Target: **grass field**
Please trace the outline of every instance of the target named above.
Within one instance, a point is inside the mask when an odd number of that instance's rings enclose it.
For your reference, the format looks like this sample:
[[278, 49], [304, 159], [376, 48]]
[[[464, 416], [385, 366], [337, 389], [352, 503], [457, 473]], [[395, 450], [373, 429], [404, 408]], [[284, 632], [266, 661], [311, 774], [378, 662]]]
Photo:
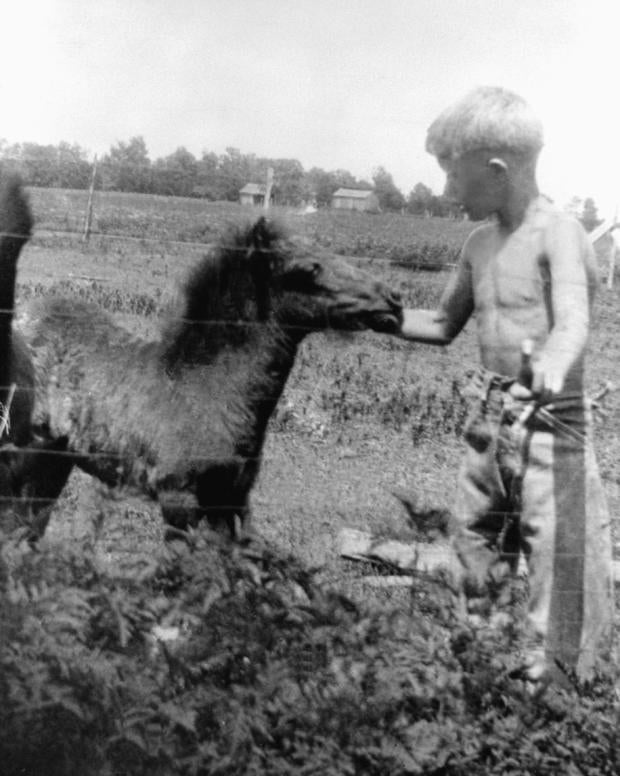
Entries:
[[[342, 528], [358, 528], [389, 536], [410, 537], [403, 510], [391, 491], [406, 491], [428, 507], [450, 507], [455, 494], [455, 474], [461, 454], [460, 434], [466, 405], [460, 390], [478, 361], [472, 325], [447, 349], [415, 345], [370, 332], [343, 335], [332, 332], [313, 335], [305, 340], [280, 403], [270, 425], [260, 477], [252, 496], [253, 528], [279, 551], [291, 554], [319, 570], [317, 579], [360, 602], [398, 611], [417, 604], [404, 588], [376, 591], [364, 582], [367, 569], [338, 557], [337, 537]], [[19, 260], [19, 304], [59, 283], [69, 293], [97, 299], [137, 334], [154, 328], [181, 278], [204, 250], [193, 242], [210, 242], [228, 220], [255, 214], [232, 204], [114, 194], [98, 195], [94, 224], [96, 232], [86, 246], [79, 240], [85, 193], [33, 190], [32, 200], [37, 220], [36, 233]], [[414, 271], [409, 265], [430, 261], [451, 264], [471, 224], [406, 216], [281, 212], [279, 217], [316, 246], [349, 256], [401, 291], [407, 305], [433, 306], [447, 278], [445, 271]], [[86, 476], [76, 472], [57, 505], [43, 545], [53, 549], [94, 539], [96, 556], [113, 574], [135, 567], [136, 559], [150, 560], [162, 547], [162, 526], [158, 507], [122, 493], [105, 493]], [[601, 288], [594, 310], [587, 388], [593, 393], [608, 380], [620, 387], [620, 346], [619, 291]], [[618, 540], [620, 502], [620, 391], [613, 391], [605, 401], [605, 413], [596, 417], [596, 448]], [[494, 770], [433, 770], [405, 764], [393, 773], [548, 774], [566, 772], [553, 759], [546, 768]], [[509, 742], [517, 733], [507, 727], [497, 732], [514, 711], [491, 689], [484, 702], [494, 704], [496, 735]], [[484, 704], [470, 712], [484, 726]], [[280, 773], [328, 773], [327, 769], [289, 770]], [[612, 708], [600, 702], [601, 715], [612, 721]], [[575, 738], [574, 728], [567, 724], [562, 735]], [[444, 714], [439, 705], [423, 719]], [[422, 622], [416, 615], [411, 626], [416, 633]], [[613, 774], [604, 767], [588, 774]], [[485, 682], [481, 672], [471, 682]], [[325, 760], [338, 756], [325, 750]], [[221, 773], [246, 773], [232, 768]], [[432, 631], [424, 645], [434, 643]], [[361, 769], [358, 773], [387, 773]]]

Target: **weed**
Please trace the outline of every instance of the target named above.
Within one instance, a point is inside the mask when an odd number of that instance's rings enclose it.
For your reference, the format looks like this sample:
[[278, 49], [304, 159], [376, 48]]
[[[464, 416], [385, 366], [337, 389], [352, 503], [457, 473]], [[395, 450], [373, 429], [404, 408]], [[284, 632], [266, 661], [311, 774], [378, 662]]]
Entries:
[[440, 579], [414, 582], [409, 612], [362, 607], [318, 584], [299, 562], [279, 555], [258, 540], [239, 547], [222, 546], [209, 532], [198, 532], [190, 547], [173, 547], [151, 565], [116, 579], [101, 570], [88, 546], [70, 551], [25, 551], [19, 543], [4, 539], [0, 597], [0, 756], [5, 776], [27, 773], [36, 776], [126, 774], [308, 774], [467, 774], [561, 773], [572, 767], [589, 774], [607, 776], [617, 773], [617, 725], [620, 708], [604, 668], [594, 681], [572, 693], [562, 692], [550, 702], [529, 700], [519, 682], [508, 678], [511, 655], [522, 634], [514, 624], [504, 631], [473, 627], [460, 619], [458, 601]]

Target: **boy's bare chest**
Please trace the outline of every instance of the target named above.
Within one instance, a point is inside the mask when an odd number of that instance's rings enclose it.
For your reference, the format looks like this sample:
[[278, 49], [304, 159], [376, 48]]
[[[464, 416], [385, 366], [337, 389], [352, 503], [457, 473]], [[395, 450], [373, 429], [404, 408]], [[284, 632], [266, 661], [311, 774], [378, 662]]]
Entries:
[[492, 310], [516, 311], [525, 308], [545, 308], [547, 303], [549, 276], [547, 261], [537, 235], [528, 229], [522, 234], [520, 230], [506, 238], [493, 234], [481, 245], [477, 246], [476, 254], [472, 258], [472, 278], [475, 308], [480, 315]]

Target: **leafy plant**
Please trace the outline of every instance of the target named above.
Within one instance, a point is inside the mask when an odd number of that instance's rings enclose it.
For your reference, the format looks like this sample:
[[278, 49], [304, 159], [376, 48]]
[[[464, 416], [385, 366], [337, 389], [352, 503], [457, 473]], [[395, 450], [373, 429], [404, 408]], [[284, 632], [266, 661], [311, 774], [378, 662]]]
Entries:
[[80, 550], [31, 553], [15, 540], [4, 540], [0, 608], [0, 756], [4, 774], [186, 774], [396, 774], [545, 774], [560, 773], [615, 774], [619, 764], [616, 728], [620, 711], [609, 672], [571, 693], [561, 692], [551, 700], [532, 700], [507, 673], [520, 629], [475, 628], [460, 617], [458, 601], [443, 580], [416, 580], [411, 590], [409, 611], [363, 607], [316, 583], [310, 570], [256, 541], [232, 548], [206, 532], [198, 532], [190, 545], [168, 548], [150, 569], [136, 568], [121, 579], [104, 573], [88, 545]]

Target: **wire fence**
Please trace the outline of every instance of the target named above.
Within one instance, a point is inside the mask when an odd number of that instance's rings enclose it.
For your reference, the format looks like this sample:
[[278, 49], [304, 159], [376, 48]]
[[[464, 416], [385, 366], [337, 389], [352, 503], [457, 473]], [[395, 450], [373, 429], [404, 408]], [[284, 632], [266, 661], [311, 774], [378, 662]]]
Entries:
[[[185, 248], [193, 248], [204, 251], [223, 250], [245, 251], [237, 244], [230, 244], [220, 241], [201, 242], [197, 241], [180, 240], [164, 237], [152, 237], [93, 231], [91, 235], [108, 240], [115, 240], [143, 244], [151, 244], [177, 246]], [[317, 245], [316, 252], [320, 255], [334, 255], [346, 260], [367, 262], [371, 265], [384, 265], [406, 269], [409, 265], [414, 273], [424, 271], [425, 265], [424, 260], [417, 261], [413, 259], [389, 258], [381, 256], [346, 255], [329, 251]], [[79, 240], [83, 239], [82, 234], [74, 230], [58, 230], [47, 229], [36, 230], [30, 235], [25, 235], [9, 232], [0, 232], [0, 237], [9, 237], [21, 239], [34, 239], [51, 235], [64, 237], [73, 236]], [[433, 273], [440, 271], [451, 272], [460, 265], [456, 262], [442, 262], [430, 268]], [[521, 273], [511, 268], [508, 280], [532, 280], [531, 274]], [[584, 286], [583, 280], [573, 280], [564, 277], [553, 282], [563, 285], [571, 285]], [[261, 248], [260, 254], [282, 255], [282, 248]], [[112, 278], [103, 278], [97, 278], [102, 282], [111, 282]], [[66, 276], [70, 278], [75, 276]]]
[[[123, 234], [92, 232], [93, 236], [107, 240], [116, 240], [146, 244], [167, 244], [208, 251], [218, 247], [224, 250], [239, 249], [239, 245], [228, 245], [224, 243], [187, 241], [156, 237], [140, 237]], [[86, 458], [96, 461], [114, 462], [119, 465], [130, 465], [130, 455], [116, 451], [106, 451], [90, 450], [86, 452], [79, 452], [71, 450], [54, 450], [53, 455], [71, 460], [78, 465]], [[181, 323], [250, 328], [257, 326], [264, 327], [264, 323], [253, 321], [230, 321], [212, 318], [197, 320], [177, 316], [168, 319]], [[44, 237], [50, 234], [64, 238], [71, 237], [81, 240], [82, 236], [79, 232], [71, 230], [51, 230], [47, 229], [34, 232], [34, 237]], [[221, 463], [221, 457], [206, 456], [196, 456], [196, 461], [205, 465]], [[393, 259], [380, 258], [358, 257], [372, 264], [379, 263], [394, 265]], [[239, 462], [258, 462], [262, 456], [239, 456]], [[23, 454], [40, 455], [42, 450], [23, 448], [19, 452]], [[294, 329], [306, 332], [315, 331], [312, 327], [286, 326], [284, 328]], [[0, 236], [24, 239], [24, 235], [5, 233]], [[81, 316], [66, 313], [55, 317], [67, 319]], [[9, 309], [0, 309], [1, 314], [12, 314], [16, 311]], [[0, 497], [0, 504], [4, 501], [14, 503], [16, 499]], [[239, 505], [219, 505], [219, 508], [235, 509]], [[113, 278], [98, 278], [96, 282], [111, 282]], [[614, 483], [608, 483], [609, 488], [620, 490]], [[456, 264], [445, 264], [446, 269], [453, 269]], [[36, 503], [37, 499], [27, 498], [28, 503]], [[75, 279], [75, 275], [67, 275], [66, 279], [71, 280]], [[514, 278], [519, 279], [527, 276], [515, 274]], [[410, 356], [405, 349], [403, 358], [406, 359]], [[20, 385], [20, 391], [32, 390]], [[504, 511], [489, 514], [505, 515]], [[620, 497], [620, 493], [613, 493], [614, 497]], [[40, 499], [45, 503], [49, 503], [49, 499]], [[56, 279], [61, 280], [65, 278], [55, 275]], [[266, 396], [268, 401], [276, 396]], [[566, 557], [579, 557], [574, 554]]]
[[[201, 325], [218, 329], [223, 327], [250, 331], [255, 328], [264, 329], [269, 323], [261, 321], [245, 320], [232, 320], [212, 317], [206, 318], [191, 318], [173, 314], [165, 299], [159, 298], [152, 312], [161, 314], [169, 324]], [[173, 240], [163, 240], [159, 238], [137, 237], [120, 234], [94, 233], [105, 239], [161, 244], [162, 242], [206, 250], [247, 250], [236, 244], [228, 244], [220, 242], [211, 242], [207, 243]], [[322, 325], [305, 326], [286, 323], [279, 324], [281, 329], [296, 334], [308, 334], [330, 326], [330, 314], [326, 312]], [[64, 280], [73, 281], [77, 279], [86, 280], [94, 284], [115, 282], [113, 278], [105, 277], [77, 276], [71, 273], [62, 276], [57, 273], [48, 273], [44, 276], [60, 283]], [[51, 311], [46, 312], [50, 319], [70, 320], [80, 320], [85, 313], [79, 309], [74, 312], [64, 310], [63, 312]], [[81, 238], [80, 233], [70, 230], [46, 230], [38, 234], [51, 234]], [[378, 262], [393, 265], [393, 260], [381, 258], [355, 257], [373, 264]], [[0, 237], [9, 237], [23, 239], [29, 235], [5, 232], [0, 233]], [[512, 271], [510, 279], [515, 281], [526, 278], [532, 280], [529, 276]], [[2, 308], [0, 314], [19, 315], [21, 310]], [[281, 254], [281, 249], [261, 248], [261, 253]], [[122, 310], [124, 314], [138, 318], [144, 318], [146, 314]], [[561, 284], [583, 286], [582, 282], [568, 280], [563, 278]], [[472, 363], [465, 365], [465, 369], [475, 369], [478, 365]], [[94, 320], [91, 325], [95, 327], [105, 325]], [[445, 267], [451, 270], [456, 266], [452, 264]], [[496, 348], [503, 352], [503, 347]]]

